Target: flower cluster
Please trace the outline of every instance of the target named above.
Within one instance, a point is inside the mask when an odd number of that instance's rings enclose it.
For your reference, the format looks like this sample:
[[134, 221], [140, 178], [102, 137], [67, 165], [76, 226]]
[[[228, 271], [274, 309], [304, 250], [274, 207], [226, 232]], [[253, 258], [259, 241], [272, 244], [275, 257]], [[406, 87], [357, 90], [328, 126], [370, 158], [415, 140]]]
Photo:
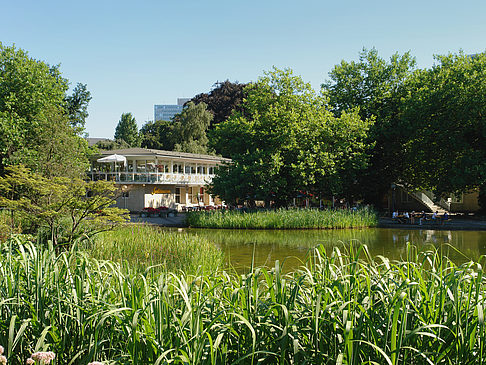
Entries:
[[105, 365], [101, 362], [96, 361], [88, 363], [88, 365]]
[[39, 361], [41, 365], [42, 364], [50, 364], [50, 363], [55, 357], [55, 353], [53, 352], [37, 352], [33, 354], [32, 353], [31, 358], [27, 359], [26, 363], [27, 365], [31, 365], [35, 363], [35, 361]]
[[0, 365], [6, 365], [7, 363], [7, 358], [3, 355], [4, 351], [4, 350], [3, 346], [0, 345]]

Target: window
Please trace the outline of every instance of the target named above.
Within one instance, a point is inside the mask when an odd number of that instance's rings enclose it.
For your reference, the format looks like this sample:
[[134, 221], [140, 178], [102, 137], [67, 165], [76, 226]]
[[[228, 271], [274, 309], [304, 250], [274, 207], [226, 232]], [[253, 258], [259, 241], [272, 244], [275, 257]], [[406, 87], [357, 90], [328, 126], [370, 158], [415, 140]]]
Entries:
[[180, 193], [180, 189], [181, 188], [177, 187], [175, 189], [175, 201], [176, 203], [180, 203], [181, 199], [179, 198], [181, 198]]
[[213, 175], [214, 173], [214, 168], [215, 167], [211, 166], [208, 168], [208, 173], [209, 175]]

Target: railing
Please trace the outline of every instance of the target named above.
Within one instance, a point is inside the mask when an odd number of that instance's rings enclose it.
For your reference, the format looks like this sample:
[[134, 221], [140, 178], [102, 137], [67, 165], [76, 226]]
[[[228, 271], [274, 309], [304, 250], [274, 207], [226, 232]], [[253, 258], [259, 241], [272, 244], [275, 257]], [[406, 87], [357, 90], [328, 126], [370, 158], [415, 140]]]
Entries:
[[201, 184], [203, 185], [211, 182], [214, 175], [185, 174], [169, 173], [141, 173], [119, 172], [93, 172], [88, 174], [92, 181], [102, 180], [113, 181], [117, 183], [143, 183], [166, 184]]
[[435, 201], [436, 197], [435, 196], [432, 192], [428, 191], [421, 192], [417, 191], [413, 192], [408, 192], [425, 205], [432, 211], [437, 211], [438, 207], [450, 211], [450, 203], [441, 198], [439, 202]]

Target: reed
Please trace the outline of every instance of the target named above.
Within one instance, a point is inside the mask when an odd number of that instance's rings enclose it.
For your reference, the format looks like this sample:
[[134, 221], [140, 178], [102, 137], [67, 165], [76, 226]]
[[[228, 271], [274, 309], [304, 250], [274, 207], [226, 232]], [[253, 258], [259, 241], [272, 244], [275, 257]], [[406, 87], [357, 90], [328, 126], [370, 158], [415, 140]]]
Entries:
[[128, 225], [105, 232], [97, 236], [89, 250], [91, 256], [98, 259], [110, 260], [127, 266], [132, 270], [142, 272], [149, 268], [156, 271], [183, 271], [187, 274], [197, 274], [212, 273], [223, 265], [224, 254], [215, 244], [204, 238], [175, 231], [167, 231], [151, 225]]
[[484, 314], [486, 281], [479, 263], [471, 262], [457, 266], [436, 250], [421, 253], [409, 245], [402, 261], [391, 261], [384, 257], [371, 258], [365, 246], [349, 246], [347, 253], [337, 247], [328, 252], [322, 247], [315, 250], [306, 267], [291, 274], [284, 274], [278, 260], [272, 269], [255, 268], [247, 275], [236, 275], [221, 271], [208, 275], [197, 276], [164, 272], [157, 276], [123, 271], [118, 264], [92, 258], [75, 248], [59, 254], [14, 237], [3, 245], [0, 260], [0, 344], [4, 345], [9, 363], [23, 363], [34, 351], [52, 351], [56, 353], [55, 364], [85, 364], [91, 361], [122, 364], [306, 364], [481, 364], [486, 357]]
[[187, 214], [187, 222], [191, 227], [206, 228], [258, 229], [333, 229], [374, 227], [378, 223], [376, 213], [368, 209], [361, 209], [356, 211], [350, 210], [287, 209], [279, 209], [277, 210], [261, 210], [245, 212], [235, 210], [198, 212], [191, 212]]

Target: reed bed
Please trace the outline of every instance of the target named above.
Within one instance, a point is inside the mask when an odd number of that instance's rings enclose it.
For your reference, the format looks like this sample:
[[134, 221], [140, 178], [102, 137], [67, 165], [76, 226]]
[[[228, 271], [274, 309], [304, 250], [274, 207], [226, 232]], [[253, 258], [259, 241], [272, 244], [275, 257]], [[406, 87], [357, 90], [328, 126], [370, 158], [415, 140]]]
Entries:
[[377, 226], [378, 221], [375, 212], [368, 209], [350, 210], [289, 209], [280, 209], [276, 210], [261, 210], [245, 212], [235, 210], [198, 212], [190, 212], [187, 216], [187, 221], [190, 227], [207, 228], [255, 229], [332, 229], [355, 228], [373, 227]]
[[222, 266], [224, 261], [224, 254], [216, 245], [205, 238], [171, 231], [167, 231], [151, 225], [130, 225], [119, 227], [114, 230], [105, 232], [97, 236], [89, 251], [91, 256], [98, 259], [110, 260], [127, 266], [133, 270], [142, 272], [149, 268], [156, 271], [183, 271], [187, 274], [197, 274], [212, 273]]
[[86, 364], [92, 360], [120, 364], [436, 364], [481, 364], [485, 357], [484, 295], [486, 283], [479, 263], [471, 262], [457, 266], [437, 251], [420, 253], [411, 245], [403, 261], [391, 261], [384, 257], [370, 258], [366, 246], [352, 247], [346, 253], [336, 247], [327, 253], [323, 247], [316, 249], [307, 266], [291, 274], [284, 275], [278, 261], [272, 270], [256, 268], [245, 276], [222, 272], [199, 276], [170, 273], [153, 276], [124, 272], [117, 263], [97, 260], [75, 249], [59, 254], [14, 237], [3, 246], [0, 258], [0, 341], [10, 364], [22, 363], [35, 351], [52, 351], [56, 353], [55, 364]]

